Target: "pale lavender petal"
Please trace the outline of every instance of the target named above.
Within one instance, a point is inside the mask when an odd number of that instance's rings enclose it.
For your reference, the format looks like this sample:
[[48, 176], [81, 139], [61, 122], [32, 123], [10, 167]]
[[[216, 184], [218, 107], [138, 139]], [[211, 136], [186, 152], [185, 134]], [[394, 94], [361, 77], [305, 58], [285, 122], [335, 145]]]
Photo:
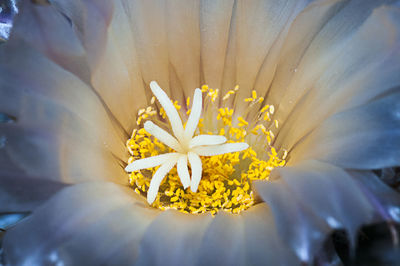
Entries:
[[[174, 91], [173, 95], [175, 100], [185, 101], [184, 96], [188, 97], [192, 94], [193, 89], [200, 86], [201, 78], [201, 73], [200, 69], [201, 65], [200, 49], [201, 45], [200, 32], [200, 1], [165, 1], [165, 15], [166, 17], [165, 24], [168, 43], [169, 66], [170, 70], [174, 72], [173, 78], [171, 81], [173, 85]], [[177, 90], [180, 86], [182, 90]]]
[[[324, 0], [320, 1], [314, 1], [301, 12], [291, 24], [284, 43], [282, 46], [272, 85], [268, 83], [270, 80], [260, 75], [257, 86], [263, 86], [270, 89], [268, 93], [268, 99], [269, 103], [274, 104], [280, 103], [282, 95], [284, 95], [288, 85], [293, 77], [294, 79], [295, 77], [298, 65], [308, 48], [316, 36], [326, 24], [343, 6], [344, 4], [342, 0]], [[282, 106], [281, 112], [287, 112], [285, 106]], [[299, 87], [297, 91], [301, 91]]]
[[[53, 127], [49, 127], [37, 125], [27, 125], [21, 122], [13, 124], [0, 124], [1, 135], [5, 140], [3, 147], [0, 150], [0, 163], [7, 165], [0, 172], [6, 171], [28, 175], [39, 176], [46, 179], [67, 183], [71, 183], [82, 182], [92, 180], [107, 180], [123, 184], [127, 183], [126, 175], [120, 162], [101, 144], [91, 141], [89, 135], [76, 124], [72, 123], [70, 130], [60, 131], [64, 128], [57, 128], [57, 123], [54, 123]], [[76, 133], [72, 135], [73, 128]], [[52, 113], [54, 119], [56, 114]], [[64, 123], [67, 123], [66, 118]]]
[[138, 253], [138, 241], [150, 222], [159, 213], [142, 206], [143, 202], [132, 189], [119, 186], [109, 183], [93, 183], [77, 185], [67, 188], [58, 193], [45, 204], [36, 210], [34, 214], [20, 222], [17, 226], [9, 230], [4, 237], [3, 241], [4, 255], [8, 264], [17, 265], [41, 265], [61, 263], [68, 264], [95, 264], [113, 261], [114, 255], [119, 254], [124, 256], [119, 258], [125, 264], [134, 260]]
[[302, 160], [311, 159], [315, 159], [327, 162], [342, 167], [356, 169], [376, 169], [398, 165], [400, 158], [400, 92], [390, 94], [371, 102], [368, 104], [336, 114], [325, 121], [315, 130], [294, 148], [290, 155], [289, 164], [293, 164]]
[[208, 230], [208, 226], [213, 220], [212, 216], [207, 214], [201, 215], [188, 215], [173, 210], [169, 210], [161, 213], [150, 225], [144, 235], [140, 245], [141, 252], [136, 263], [139, 265], [195, 265], [199, 258], [199, 249], [202, 243], [203, 236]]
[[365, 194], [365, 196], [370, 202], [372, 206], [374, 206], [377, 216], [376, 222], [379, 222], [383, 220], [389, 222], [400, 222], [400, 196], [398, 192], [388, 186], [384, 183], [373, 173], [369, 171], [350, 171], [351, 176], [356, 180], [359, 186], [361, 191]]
[[[298, 141], [321, 123], [324, 119], [337, 112], [366, 103], [378, 95], [387, 91], [400, 84], [399, 67], [400, 53], [398, 47], [400, 43], [400, 9], [388, 7], [384, 7], [376, 9], [362, 26], [358, 29], [346, 40], [324, 54], [324, 61], [325, 67], [319, 67], [325, 70], [316, 76], [311, 77], [310, 85], [304, 85], [295, 83], [296, 89], [281, 100], [277, 113], [277, 118], [282, 126], [274, 145], [279, 148], [283, 144], [286, 149], [290, 149]], [[284, 107], [283, 111], [293, 105], [291, 113], [286, 120], [279, 110]], [[300, 92], [299, 87], [307, 89], [297, 102], [295, 94]], [[311, 76], [303, 72], [302, 76]], [[320, 56], [317, 60], [322, 60]]]
[[[334, 78], [334, 72], [329, 72], [329, 68], [335, 62], [341, 62], [335, 57], [340, 55], [343, 50], [339, 48], [347, 43], [358, 31], [358, 30], [368, 18], [375, 8], [391, 2], [390, 1], [358, 0], [346, 2], [340, 1], [331, 1], [319, 1], [312, 5], [294, 21], [292, 36], [288, 36], [287, 48], [281, 58], [282, 62], [282, 66], [278, 66], [275, 79], [272, 84], [268, 98], [272, 101], [271, 103], [282, 107], [282, 117], [288, 115], [301, 98], [309, 90], [313, 88], [315, 80], [326, 72], [331, 74]], [[304, 38], [301, 45], [297, 46], [298, 35]], [[315, 16], [315, 24], [308, 19]], [[307, 20], [314, 25], [310, 27], [307, 24]], [[327, 16], [321, 15], [327, 11]], [[346, 60], [341, 63], [351, 62]], [[352, 59], [351, 55], [347, 59]], [[382, 28], [385, 32], [387, 29]]]
[[244, 238], [245, 240], [243, 218], [239, 215], [234, 215], [223, 211], [218, 213], [214, 219], [211, 222], [205, 232], [198, 250], [198, 258], [193, 265], [227, 266], [230, 265], [246, 265], [245, 262], [246, 248]]
[[284, 243], [275, 223], [273, 215], [269, 207], [263, 202], [252, 207], [241, 214], [243, 222], [245, 240], [244, 244], [246, 248], [245, 253], [246, 261], [245, 265], [297, 265], [301, 263], [293, 251]]
[[285, 244], [289, 246], [296, 254], [299, 259], [305, 263], [310, 263], [313, 259], [319, 248], [325, 240], [326, 236], [331, 232], [331, 230], [322, 219], [312, 215], [308, 210], [306, 205], [302, 204], [296, 196], [292, 192], [282, 179], [279, 179], [271, 182], [259, 181], [253, 182], [259, 195], [270, 207], [276, 224], [278, 233], [281, 237]]
[[32, 211], [50, 198], [55, 193], [68, 185], [59, 182], [55, 182], [50, 180], [38, 177], [21, 175], [16, 173], [10, 174], [0, 171], [1, 178], [0, 179], [0, 213], [15, 212], [28, 212]]
[[[138, 108], [146, 108], [152, 96], [147, 84], [143, 83], [142, 75], [139, 63], [138, 53], [135, 42], [135, 37], [132, 31], [131, 18], [126, 8], [125, 1], [112, 1], [113, 7], [112, 19], [108, 27], [104, 53], [93, 71], [92, 83], [94, 87], [99, 93], [109, 108], [112, 113], [127, 132], [131, 132], [136, 125], [136, 117]], [[93, 18], [95, 24], [97, 18]]]
[[212, 88], [221, 88], [222, 84], [222, 78], [224, 70], [226, 52], [228, 44], [228, 40], [230, 32], [229, 29], [232, 17], [234, 2], [233, 0], [225, 1], [204, 0], [200, 2], [200, 25], [201, 29], [200, 33], [201, 39], [201, 49], [202, 69], [204, 74], [205, 84], [208, 84]]
[[121, 1], [126, 11], [126, 13], [130, 21], [131, 31], [134, 38], [135, 46], [137, 53], [137, 58], [140, 69], [140, 75], [143, 83], [147, 84], [155, 80], [166, 92], [171, 98], [176, 99], [182, 98], [182, 93], [171, 94], [173, 91], [170, 86], [170, 77], [169, 66], [170, 68], [168, 49], [168, 42], [166, 24], [167, 18], [165, 12], [166, 8], [166, 4], [164, 1], [156, 0], [151, 0], [149, 1]]
[[[4, 112], [17, 118], [18, 122], [44, 127], [52, 127], [65, 131], [71, 130], [70, 134], [77, 134], [77, 128], [84, 128], [90, 134], [93, 141], [107, 144], [107, 148], [112, 150], [115, 155], [122, 159], [127, 158], [125, 144], [127, 135], [110, 120], [109, 115], [102, 102], [89, 86], [73, 75], [54, 63], [31, 47], [21, 42], [8, 42], [0, 54], [0, 72], [3, 76], [0, 80], [2, 104], [0, 108], [0, 112]], [[79, 124], [74, 126], [70, 126], [67, 122]]]
[[1, 76], [0, 83], [1, 89], [0, 94], [2, 101], [0, 111], [15, 117], [16, 122], [2, 124], [1, 138], [6, 140], [0, 153], [5, 154], [5, 160], [18, 166], [22, 172], [40, 176], [44, 178], [61, 179], [65, 182], [102, 178], [111, 179], [121, 182], [126, 183], [126, 176], [122, 182], [121, 164], [116, 158], [126, 161], [127, 155], [125, 145], [127, 136], [117, 130], [97, 95], [84, 83], [79, 79], [52, 62], [27, 45], [19, 42], [9, 42], [2, 50], [0, 68]]
[[[234, 10], [234, 23], [231, 24], [231, 37], [229, 41], [226, 60], [233, 56], [232, 61], [225, 61], [225, 67], [232, 68], [232, 73], [225, 71], [224, 76], [223, 89], [233, 88], [237, 83], [241, 88], [238, 92], [238, 99], [240, 101], [249, 96], [249, 91], [254, 88], [256, 80], [263, 67], [263, 78], [271, 80], [276, 66], [277, 55], [282, 45], [288, 29], [296, 15], [305, 7], [308, 1], [268, 1], [258, 0], [260, 1], [240, 2], [236, 2]], [[267, 83], [266, 86], [258, 87], [260, 94], [264, 94], [266, 90], [269, 87]], [[237, 105], [237, 111], [243, 111], [246, 105]]]
[[128, 265], [136, 261], [141, 253], [140, 248], [140, 244], [151, 223], [161, 212], [147, 207], [146, 203], [129, 203], [110, 211], [87, 228], [80, 228], [66, 241], [58, 246], [56, 252], [51, 254], [57, 254], [60, 261], [70, 261], [71, 264], [78, 265]]
[[[21, 16], [16, 21], [15, 39], [22, 39], [36, 48], [55, 62], [93, 86], [114, 116], [126, 131], [132, 131], [133, 123], [137, 110], [134, 106], [138, 103], [145, 103], [146, 99], [141, 81], [137, 76], [139, 71], [128, 59], [127, 53], [122, 55], [120, 39], [124, 38], [126, 46], [133, 46], [132, 38], [127, 34], [108, 30], [109, 27], [120, 30], [126, 29], [129, 25], [125, 16], [120, 16], [116, 13], [112, 21], [114, 7], [110, 1], [92, 1], [88, 0], [69, 2], [54, 0], [50, 6], [35, 6], [28, 1], [24, 1], [24, 5]], [[114, 12], [123, 13], [122, 7], [118, 4]], [[132, 88], [133, 86], [137, 89], [136, 93]], [[136, 50], [131, 48], [130, 52]], [[136, 56], [132, 56], [132, 61]], [[115, 97], [116, 93], [120, 97]]]
[[87, 54], [90, 66], [92, 70], [96, 68], [104, 53], [107, 37], [107, 30], [112, 18], [113, 10], [113, 4], [111, 1], [103, 0], [94, 1], [90, 0], [64, 1], [60, 0], [52, 0], [51, 3], [63, 14], [69, 19], [75, 29], [80, 40]]
[[312, 214], [321, 218], [333, 229], [343, 229], [348, 232], [351, 243], [355, 244], [356, 237], [359, 229], [361, 226], [372, 222], [375, 214], [374, 209], [358, 185], [347, 172], [338, 167], [317, 161], [307, 161], [292, 167], [277, 168], [276, 170], [282, 178], [285, 184], [300, 204], [304, 205], [307, 209], [311, 210]]
[[24, 41], [48, 57], [53, 61], [79, 77], [86, 82], [90, 82], [90, 72], [85, 49], [69, 22], [61, 13], [57, 11], [55, 7], [50, 5], [46, 6], [35, 5], [30, 1], [20, 1], [20, 14], [16, 17], [13, 29], [13, 33], [9, 41], [10, 43]]

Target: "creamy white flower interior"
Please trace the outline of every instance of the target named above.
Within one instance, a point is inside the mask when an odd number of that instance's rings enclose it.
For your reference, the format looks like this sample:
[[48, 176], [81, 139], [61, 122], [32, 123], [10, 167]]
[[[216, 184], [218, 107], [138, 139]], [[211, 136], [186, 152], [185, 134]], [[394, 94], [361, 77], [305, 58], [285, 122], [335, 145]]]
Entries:
[[[390, 225], [400, 221], [400, 195], [384, 184], [373, 170], [397, 166], [400, 160], [400, 10], [396, 1], [374, 0], [236, 0], [219, 1], [207, 0], [184, 1], [144, 0], [51, 0], [52, 6], [38, 6], [23, 0], [8, 42], [0, 46], [0, 113], [9, 118], [0, 123], [0, 212], [30, 212], [29, 216], [7, 230], [2, 240], [5, 265], [14, 265], [296, 265], [311, 264], [327, 237], [336, 229], [346, 230], [353, 245], [361, 225], [384, 221]], [[209, 214], [189, 215], [172, 210], [163, 211], [153, 208], [129, 186], [125, 169], [128, 156], [125, 144], [134, 128], [137, 111], [151, 101], [152, 93], [148, 85], [155, 79], [171, 99], [184, 103], [186, 97], [203, 84], [220, 89], [222, 95], [239, 84], [237, 97], [226, 100], [239, 113], [246, 114], [246, 108], [241, 103], [253, 89], [274, 107], [274, 116], [280, 127], [274, 129], [274, 148], [288, 150], [286, 166], [272, 171], [270, 182], [255, 182], [254, 186], [259, 195], [259, 203], [238, 215], [222, 212], [213, 217]], [[195, 154], [210, 155], [217, 153], [225, 139], [213, 138], [216, 150], [204, 145], [205, 137], [192, 138], [197, 118], [186, 126], [169, 111], [172, 134], [168, 135], [154, 124], [147, 123], [146, 127], [176, 151], [177, 155], [152, 158], [129, 167], [142, 167], [163, 163], [159, 178], [176, 164], [183, 184], [195, 190], [198, 177], [188, 177], [185, 166], [198, 158]], [[165, 105], [169, 104], [166, 97], [158, 98]]]
[[[202, 94], [201, 90], [197, 88], [194, 93], [192, 109], [185, 127], [183, 125], [180, 116], [173, 103], [155, 81], [150, 82], [150, 88], [164, 109], [174, 133], [175, 137], [172, 136], [162, 128], [147, 120], [144, 124], [145, 130], [176, 152], [163, 154], [142, 159], [136, 160], [128, 165], [125, 170], [130, 172], [162, 165], [153, 176], [147, 196], [147, 200], [150, 204], [155, 200], [158, 189], [163, 179], [171, 168], [177, 165], [178, 174], [185, 190], [189, 185], [192, 191], [196, 192], [202, 176], [202, 163], [199, 156], [209, 156], [218, 155], [226, 153], [242, 151], [248, 148], [248, 143], [224, 143], [227, 141], [226, 137], [217, 135], [198, 135], [193, 137], [199, 122], [201, 116], [202, 106]], [[192, 177], [189, 176], [188, 163], [189, 161], [192, 171]]]

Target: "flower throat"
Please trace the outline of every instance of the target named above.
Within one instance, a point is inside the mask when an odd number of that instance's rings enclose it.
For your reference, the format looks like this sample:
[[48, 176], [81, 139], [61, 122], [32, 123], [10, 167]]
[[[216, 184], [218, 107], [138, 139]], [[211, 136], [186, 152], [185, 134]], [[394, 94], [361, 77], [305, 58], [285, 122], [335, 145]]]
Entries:
[[[166, 153], [170, 154], [180, 147], [174, 149], [166, 145], [149, 132], [153, 122], [167, 131], [171, 131], [165, 109], [156, 105], [156, 97], [152, 98], [149, 106], [138, 111], [136, 122], [138, 128], [134, 130], [126, 145], [130, 154], [126, 170], [130, 172], [129, 181], [136, 193], [145, 197], [153, 207], [163, 210], [174, 209], [182, 212], [195, 214], [209, 212], [213, 215], [222, 210], [237, 214], [255, 204], [255, 195], [252, 189], [252, 180], [268, 180], [271, 170], [276, 167], [285, 166], [286, 151], [279, 153], [270, 145], [275, 137], [271, 129], [278, 127], [278, 121], [270, 119], [274, 113], [274, 106], [264, 105], [264, 99], [253, 90], [249, 98], [237, 104], [242, 104], [246, 107], [244, 115], [236, 114], [234, 105], [239, 87], [229, 90], [223, 97], [219, 97], [219, 90], [203, 85], [200, 92], [204, 97], [203, 114], [199, 121], [194, 135], [208, 135], [211, 142], [221, 138], [225, 140], [216, 144], [228, 141], [224, 144], [211, 146], [227, 150], [223, 152], [210, 153], [205, 156], [200, 156], [201, 164], [201, 180], [193, 187], [193, 180], [189, 180], [185, 183], [179, 170], [179, 159], [177, 167], [171, 168], [159, 184], [158, 191], [154, 191], [152, 181], [158, 170], [165, 165], [136, 170], [142, 167], [127, 169], [135, 162], [146, 162], [147, 158], [157, 158]], [[192, 110], [190, 106], [191, 100], [188, 96], [186, 103], [180, 104], [176, 101], [170, 103], [182, 118], [189, 117], [188, 122], [184, 125], [185, 129], [191, 121], [190, 116]], [[188, 177], [193, 175], [192, 170], [195, 165], [188, 167]], [[149, 193], [154, 195], [152, 201], [149, 201]], [[194, 104], [194, 98], [192, 109], [196, 108]]]

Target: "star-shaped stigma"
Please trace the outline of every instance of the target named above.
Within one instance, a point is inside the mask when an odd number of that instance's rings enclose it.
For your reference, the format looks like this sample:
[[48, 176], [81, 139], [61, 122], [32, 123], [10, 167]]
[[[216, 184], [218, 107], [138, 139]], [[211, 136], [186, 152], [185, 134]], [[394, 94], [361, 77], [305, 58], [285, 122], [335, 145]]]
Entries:
[[[149, 120], [144, 123], [145, 130], [159, 140], [177, 152], [168, 153], [137, 160], [129, 164], [125, 169], [127, 172], [131, 172], [143, 169], [155, 167], [161, 165], [152, 178], [149, 189], [147, 193], [147, 200], [151, 205], [156, 198], [159, 187], [163, 179], [174, 166], [177, 165], [177, 172], [182, 184], [185, 189], [190, 186], [193, 193], [197, 191], [202, 175], [202, 164], [200, 156], [211, 156], [240, 151], [247, 149], [249, 147], [247, 143], [224, 143], [228, 140], [223, 136], [219, 135], [198, 135], [193, 137], [200, 119], [202, 110], [202, 94], [201, 90], [197, 88], [194, 93], [192, 108], [185, 127], [183, 125], [180, 116], [173, 103], [166, 94], [155, 81], [151, 81], [150, 86], [153, 93], [163, 108], [170, 122], [173, 133], [175, 137], [170, 134]], [[188, 162], [190, 163], [192, 175], [190, 176], [188, 168]]]

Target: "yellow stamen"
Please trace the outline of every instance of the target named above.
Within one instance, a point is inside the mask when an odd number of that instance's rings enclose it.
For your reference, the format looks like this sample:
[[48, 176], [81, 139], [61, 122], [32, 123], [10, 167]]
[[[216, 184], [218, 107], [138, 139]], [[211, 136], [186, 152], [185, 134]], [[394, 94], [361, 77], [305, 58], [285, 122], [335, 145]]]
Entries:
[[[198, 134], [218, 134], [228, 137], [230, 143], [247, 141], [252, 138], [258, 139], [247, 150], [208, 157], [201, 157], [202, 167], [202, 178], [199, 184], [197, 192], [192, 192], [190, 188], [184, 189], [176, 169], [172, 169], [161, 184], [155, 200], [151, 206], [162, 210], [175, 209], [185, 213], [197, 214], [208, 212], [213, 215], [222, 210], [237, 214], [251, 207], [255, 201], [255, 196], [252, 190], [252, 180], [268, 180], [272, 169], [284, 166], [288, 152], [284, 149], [279, 152], [282, 156], [278, 157], [278, 153], [271, 145], [274, 135], [270, 128], [270, 120], [278, 129], [278, 120], [271, 121], [270, 116], [275, 112], [274, 105], [265, 105], [259, 112], [260, 116], [256, 123], [236, 115], [238, 123], [232, 123], [234, 108], [218, 105], [219, 89], [210, 89], [206, 84], [200, 89], [211, 100], [210, 111], [204, 110], [205, 115], [200, 120], [198, 127]], [[166, 146], [147, 132], [142, 126], [146, 119], [155, 119], [157, 113], [154, 106], [139, 110], [136, 123], [140, 127], [134, 130], [131, 137], [125, 144], [131, 156], [127, 163], [131, 163], [135, 160], [172, 152], [171, 148]], [[145, 197], [149, 189], [151, 178], [160, 167], [155, 167], [150, 169], [135, 171], [129, 174], [129, 181], [137, 194]], [[251, 102], [250, 107], [255, 102], [263, 103], [264, 97], [257, 98], [257, 93], [253, 89], [251, 97], [243, 100]], [[223, 97], [224, 101], [239, 90], [237, 85], [233, 90], [229, 90]], [[259, 148], [260, 137], [267, 141], [264, 148]], [[161, 107], [158, 112], [162, 118], [166, 118], [165, 110]], [[190, 96], [186, 100], [187, 113], [190, 113]], [[214, 124], [218, 121], [219, 129], [205, 127]], [[173, 104], [178, 111], [182, 108], [176, 100]], [[154, 104], [153, 98], [150, 103]]]

